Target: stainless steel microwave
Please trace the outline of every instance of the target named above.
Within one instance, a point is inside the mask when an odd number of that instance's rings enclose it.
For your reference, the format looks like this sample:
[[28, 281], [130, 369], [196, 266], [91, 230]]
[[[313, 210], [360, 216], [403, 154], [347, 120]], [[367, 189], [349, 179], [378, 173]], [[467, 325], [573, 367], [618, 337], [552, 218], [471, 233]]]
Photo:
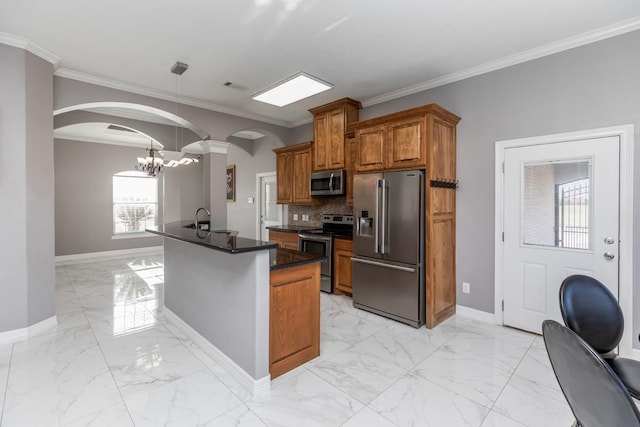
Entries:
[[345, 195], [345, 170], [330, 170], [328, 171], [316, 172], [311, 174], [310, 187], [310, 192], [312, 196], [320, 196]]

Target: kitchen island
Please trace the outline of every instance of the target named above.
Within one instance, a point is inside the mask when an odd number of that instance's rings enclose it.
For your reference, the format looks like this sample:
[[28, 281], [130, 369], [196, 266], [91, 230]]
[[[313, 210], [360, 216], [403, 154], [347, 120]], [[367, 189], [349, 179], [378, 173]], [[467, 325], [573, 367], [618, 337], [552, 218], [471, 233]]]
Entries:
[[148, 229], [147, 231], [164, 237], [165, 315], [200, 345], [210, 352], [240, 383], [254, 395], [262, 395], [270, 389], [270, 379], [283, 373], [319, 355], [319, 307], [320, 263], [325, 257], [279, 248], [276, 244], [239, 237], [226, 230], [200, 230], [185, 228], [190, 223], [183, 221]]

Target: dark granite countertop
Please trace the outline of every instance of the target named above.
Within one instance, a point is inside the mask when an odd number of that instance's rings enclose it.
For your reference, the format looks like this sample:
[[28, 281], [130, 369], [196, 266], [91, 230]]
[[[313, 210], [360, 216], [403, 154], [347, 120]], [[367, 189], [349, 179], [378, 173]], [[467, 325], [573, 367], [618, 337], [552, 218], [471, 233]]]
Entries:
[[327, 257], [320, 255], [307, 253], [289, 249], [280, 248], [270, 249], [270, 270], [274, 270], [281, 269], [314, 262], [325, 261]]
[[195, 244], [216, 250], [232, 254], [249, 252], [261, 250], [273, 249], [277, 247], [277, 243], [272, 243], [240, 237], [237, 236], [237, 231], [229, 230], [196, 230], [192, 228], [184, 228], [194, 221], [178, 221], [151, 228], [147, 228], [145, 231], [158, 235]]
[[315, 226], [317, 227], [309, 226], [286, 225], [278, 225], [274, 226], [270, 226], [266, 227], [267, 229], [280, 231], [287, 232], [298, 233], [296, 232], [304, 231], [320, 229], [323, 227], [321, 226]]

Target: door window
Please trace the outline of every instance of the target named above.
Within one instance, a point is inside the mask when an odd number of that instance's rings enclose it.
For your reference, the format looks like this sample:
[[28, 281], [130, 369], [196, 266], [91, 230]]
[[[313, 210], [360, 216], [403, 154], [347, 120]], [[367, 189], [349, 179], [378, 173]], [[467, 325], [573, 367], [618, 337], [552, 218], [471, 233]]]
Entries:
[[591, 210], [591, 188], [590, 183], [591, 159], [583, 159], [573, 161], [535, 163], [523, 164], [522, 215], [522, 241], [524, 245], [532, 245], [563, 248], [590, 250]]
[[302, 240], [302, 251], [308, 253], [324, 256], [326, 255], [327, 246], [326, 242], [322, 241], [306, 240]]

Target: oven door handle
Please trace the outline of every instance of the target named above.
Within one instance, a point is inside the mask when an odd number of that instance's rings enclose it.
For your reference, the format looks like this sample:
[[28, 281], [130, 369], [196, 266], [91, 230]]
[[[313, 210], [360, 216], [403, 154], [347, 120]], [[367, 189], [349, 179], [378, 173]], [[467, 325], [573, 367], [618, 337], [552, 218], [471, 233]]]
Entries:
[[312, 241], [326, 242], [330, 242], [332, 237], [328, 236], [322, 236], [310, 234], [299, 233], [298, 235], [299, 239], [304, 239]]

